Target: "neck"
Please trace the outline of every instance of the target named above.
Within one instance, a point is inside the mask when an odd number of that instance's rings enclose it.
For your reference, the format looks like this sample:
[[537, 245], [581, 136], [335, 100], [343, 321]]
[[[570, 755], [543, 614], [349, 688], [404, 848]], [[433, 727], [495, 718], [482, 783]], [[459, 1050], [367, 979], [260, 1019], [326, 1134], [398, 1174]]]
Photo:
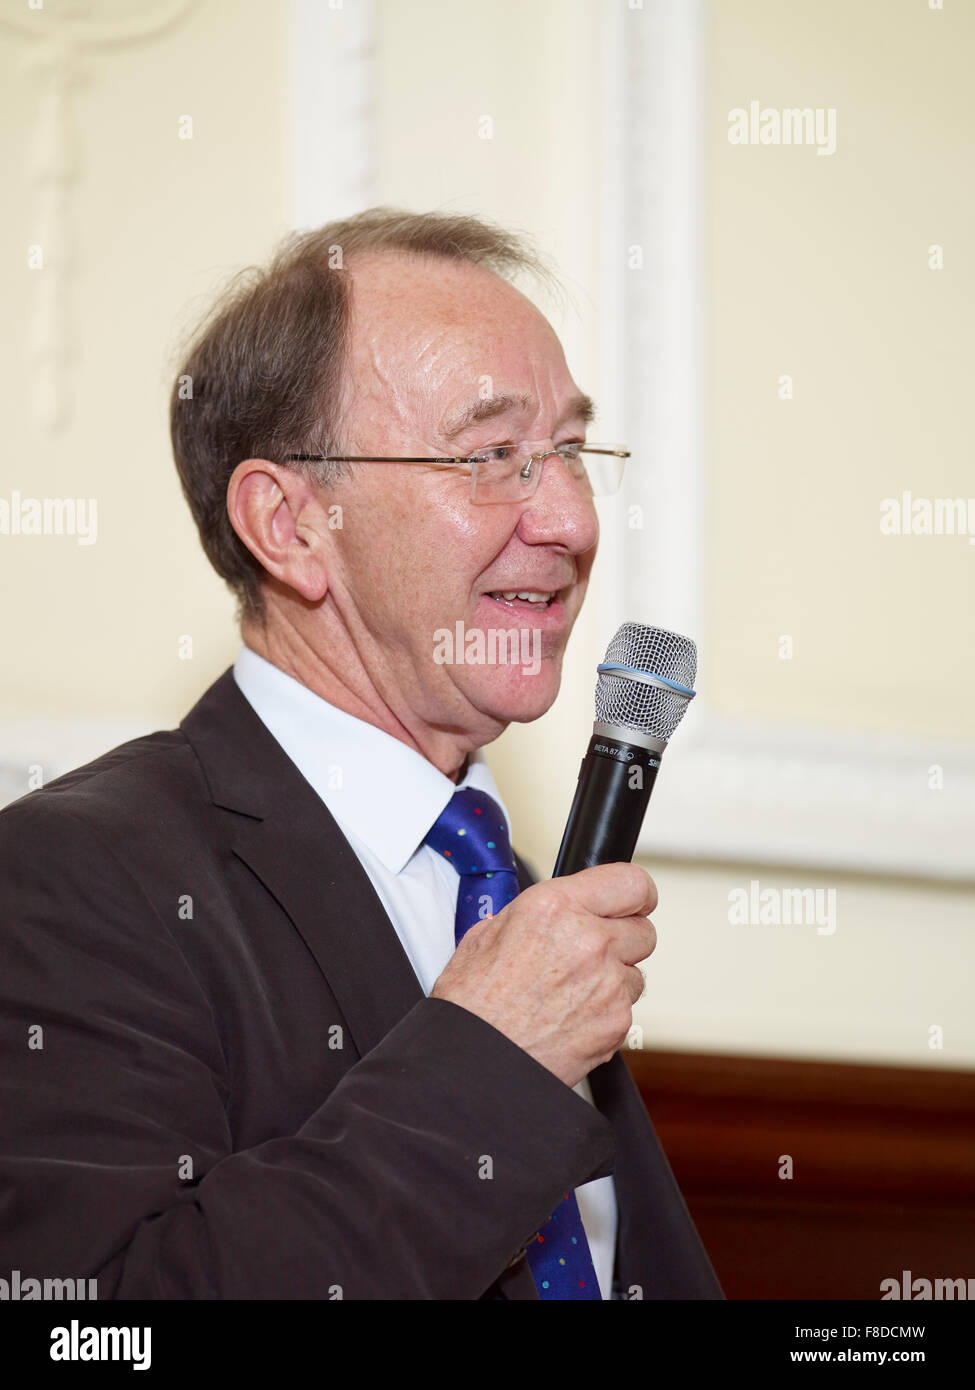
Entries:
[[471, 753], [503, 731], [501, 725], [480, 742], [467, 731], [434, 727], [406, 708], [394, 709], [371, 680], [347, 631], [327, 609], [328, 600], [316, 610], [314, 633], [307, 613], [291, 614], [291, 601], [268, 594], [264, 620], [246, 617], [241, 622], [241, 637], [246, 646], [335, 707], [378, 728], [417, 751], [456, 784], [465, 776]]

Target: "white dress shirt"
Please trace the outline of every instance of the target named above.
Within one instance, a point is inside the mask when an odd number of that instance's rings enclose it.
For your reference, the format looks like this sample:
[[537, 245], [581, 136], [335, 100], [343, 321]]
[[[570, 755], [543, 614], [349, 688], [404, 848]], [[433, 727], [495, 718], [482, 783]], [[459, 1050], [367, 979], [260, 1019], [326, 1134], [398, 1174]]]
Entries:
[[[471, 755], [465, 777], [456, 785], [418, 752], [382, 730], [335, 707], [245, 646], [236, 657], [233, 670], [236, 684], [274, 738], [328, 808], [364, 868], [395, 929], [426, 996], [455, 950], [454, 925], [458, 886], [458, 872], [423, 840], [456, 791], [467, 786], [489, 794], [501, 807], [510, 828], [510, 820], [491, 773], [479, 752]], [[602, 1297], [610, 1299], [618, 1214], [613, 1181], [609, 1176], [584, 1185], [575, 1190]], [[593, 1103], [586, 1078], [573, 1089]]]

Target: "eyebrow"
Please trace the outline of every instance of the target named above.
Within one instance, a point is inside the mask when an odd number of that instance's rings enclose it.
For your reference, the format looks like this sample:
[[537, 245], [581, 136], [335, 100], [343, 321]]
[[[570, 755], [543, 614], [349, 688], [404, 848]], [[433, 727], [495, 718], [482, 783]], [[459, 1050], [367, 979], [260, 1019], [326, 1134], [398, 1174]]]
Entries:
[[[449, 441], [462, 434], [472, 426], [518, 410], [536, 411], [538, 402], [527, 393], [520, 395], [504, 394], [471, 402], [446, 419], [442, 428], [444, 438]], [[588, 425], [595, 416], [595, 404], [591, 397], [581, 393], [570, 400], [559, 423], [579, 417]]]

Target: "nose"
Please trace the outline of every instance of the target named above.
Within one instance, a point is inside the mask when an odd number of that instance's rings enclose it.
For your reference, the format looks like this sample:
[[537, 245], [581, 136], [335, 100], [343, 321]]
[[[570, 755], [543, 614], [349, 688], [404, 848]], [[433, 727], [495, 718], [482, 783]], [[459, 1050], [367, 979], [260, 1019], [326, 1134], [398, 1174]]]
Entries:
[[536, 491], [525, 505], [517, 530], [521, 539], [530, 544], [558, 544], [573, 554], [581, 554], [595, 547], [599, 534], [599, 523], [592, 497], [585, 481], [574, 478], [562, 457], [553, 451], [543, 453], [540, 449], [535, 466], [542, 470]]

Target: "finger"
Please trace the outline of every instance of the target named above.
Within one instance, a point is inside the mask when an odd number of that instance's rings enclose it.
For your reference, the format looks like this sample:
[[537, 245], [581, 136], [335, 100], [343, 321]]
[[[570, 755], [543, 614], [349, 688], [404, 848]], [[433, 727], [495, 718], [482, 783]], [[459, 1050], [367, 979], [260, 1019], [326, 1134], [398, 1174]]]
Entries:
[[630, 1000], [631, 1007], [635, 1005], [644, 994], [646, 987], [646, 979], [642, 972], [634, 966], [626, 966], [626, 984]]
[[617, 925], [619, 929], [615, 942], [616, 953], [623, 964], [627, 966], [633, 966], [646, 959], [653, 953], [657, 943], [656, 931], [652, 922], [643, 917], [633, 917], [626, 919], [621, 919]]
[[646, 916], [656, 908], [658, 899], [656, 886], [650, 875], [638, 865], [630, 863], [616, 863], [594, 866], [562, 879], [552, 880], [553, 885], [564, 885], [563, 891], [569, 891], [576, 906], [602, 917]]

